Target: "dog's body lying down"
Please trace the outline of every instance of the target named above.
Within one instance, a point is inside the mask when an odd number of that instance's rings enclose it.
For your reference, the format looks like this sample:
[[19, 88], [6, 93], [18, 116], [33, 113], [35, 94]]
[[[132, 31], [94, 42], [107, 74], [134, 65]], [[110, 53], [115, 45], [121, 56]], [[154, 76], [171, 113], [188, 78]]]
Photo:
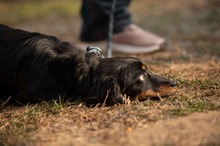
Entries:
[[99, 57], [96, 53], [87, 53], [66, 42], [62, 42], [55, 37], [37, 33], [33, 33], [21, 30], [10, 28], [0, 24], [0, 100], [4, 100], [10, 97], [22, 103], [35, 102], [56, 98], [60, 96], [66, 98], [80, 98], [87, 101], [92, 104], [102, 103], [104, 102], [108, 105], [112, 105], [118, 103], [123, 103], [123, 97], [125, 96], [133, 99], [137, 97], [141, 99], [145, 96], [159, 96], [156, 94], [165, 95], [173, 94], [173, 86], [175, 86], [175, 82], [152, 74], [147, 70], [145, 65], [137, 58], [124, 57], [106, 58]]

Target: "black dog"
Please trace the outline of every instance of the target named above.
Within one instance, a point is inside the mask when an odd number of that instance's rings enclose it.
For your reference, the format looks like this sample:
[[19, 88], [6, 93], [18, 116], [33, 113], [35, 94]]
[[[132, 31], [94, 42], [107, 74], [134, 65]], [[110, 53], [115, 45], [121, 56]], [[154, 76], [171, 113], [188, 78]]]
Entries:
[[33, 33], [8, 27], [0, 24], [0, 99], [4, 100], [10, 96], [14, 99], [22, 103], [33, 102], [37, 102], [41, 100], [46, 100], [56, 98], [60, 96], [67, 98], [80, 98], [87, 101], [89, 103], [95, 104], [105, 102], [106, 105], [112, 105], [118, 103], [123, 103], [124, 96], [128, 97], [132, 99], [136, 98], [143, 99], [144, 96], [158, 96], [159, 93], [162, 96], [168, 95], [173, 93], [173, 88], [176, 84], [175, 82], [152, 74], [148, 71], [146, 67], [139, 59], [127, 57], [105, 58], [100, 57], [100, 54], [93, 52], [89, 53], [77, 48], [69, 43], [60, 41], [55, 37], [37, 33]]

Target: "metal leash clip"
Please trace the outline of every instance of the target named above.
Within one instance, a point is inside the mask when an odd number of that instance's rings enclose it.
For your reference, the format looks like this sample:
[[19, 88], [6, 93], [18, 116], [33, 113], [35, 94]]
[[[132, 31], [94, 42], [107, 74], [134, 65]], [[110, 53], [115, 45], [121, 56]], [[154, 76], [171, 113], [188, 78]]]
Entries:
[[99, 57], [104, 58], [103, 53], [102, 55], [102, 50], [100, 48], [96, 47], [94, 47], [88, 46], [87, 49], [87, 53], [94, 53], [98, 55]]

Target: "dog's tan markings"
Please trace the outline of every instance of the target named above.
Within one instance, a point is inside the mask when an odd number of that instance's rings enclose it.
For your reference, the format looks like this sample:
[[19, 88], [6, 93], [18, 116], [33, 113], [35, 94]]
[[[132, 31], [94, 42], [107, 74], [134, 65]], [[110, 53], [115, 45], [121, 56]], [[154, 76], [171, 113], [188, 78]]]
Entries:
[[138, 96], [138, 100], [141, 101], [145, 100], [149, 97], [157, 97], [157, 92], [156, 92], [151, 89], [148, 90], [144, 92], [139, 95]]
[[175, 92], [176, 94], [177, 88], [172, 87], [167, 85], [163, 85], [159, 87], [161, 88], [158, 89], [158, 93], [159, 92], [161, 96], [169, 96], [174, 94]]
[[168, 85], [163, 85], [156, 91], [152, 91], [154, 90], [150, 89], [138, 95], [138, 100], [142, 101], [147, 99], [149, 97], [156, 97], [160, 98], [166, 96], [170, 96], [176, 93], [177, 89], [172, 87]]
[[142, 70], [145, 71], [147, 70], [147, 68], [143, 63], [142, 68]]

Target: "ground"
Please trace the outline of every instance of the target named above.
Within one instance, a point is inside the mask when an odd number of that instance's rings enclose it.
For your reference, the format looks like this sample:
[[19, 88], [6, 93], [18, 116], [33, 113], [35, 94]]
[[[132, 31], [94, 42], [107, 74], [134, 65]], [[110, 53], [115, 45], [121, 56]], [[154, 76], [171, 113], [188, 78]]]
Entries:
[[[165, 37], [168, 41], [168, 45], [166, 50], [153, 54], [130, 54], [143, 60], [152, 72], [177, 80], [178, 86], [178, 90], [176, 94], [167, 98], [161, 99], [148, 99], [143, 102], [135, 101], [125, 105], [118, 105], [110, 107], [101, 107], [89, 108], [84, 106], [80, 101], [73, 103], [59, 99], [48, 102], [39, 103], [35, 105], [15, 106], [3, 103], [0, 104], [0, 145], [39, 145], [52, 146], [56, 145], [60, 146], [79, 145], [126, 145], [130, 146], [137, 145], [157, 146], [164, 145], [220, 145], [220, 54], [220, 2], [217, 0], [186, 0], [182, 1], [178, 0], [170, 0], [164, 1], [156, 0], [152, 1], [148, 0], [137, 0], [132, 3], [130, 8], [135, 23], [144, 28]], [[57, 0], [37, 1], [24, 0], [16, 1], [0, 1], [0, 22], [11, 26], [31, 31], [35, 31], [56, 36], [62, 40], [65, 40], [77, 45], [80, 44], [78, 37], [81, 21], [78, 13], [80, 9], [80, 0], [63, 0], [62, 2]], [[131, 56], [127, 54], [118, 54], [114, 53], [113, 56]]]

